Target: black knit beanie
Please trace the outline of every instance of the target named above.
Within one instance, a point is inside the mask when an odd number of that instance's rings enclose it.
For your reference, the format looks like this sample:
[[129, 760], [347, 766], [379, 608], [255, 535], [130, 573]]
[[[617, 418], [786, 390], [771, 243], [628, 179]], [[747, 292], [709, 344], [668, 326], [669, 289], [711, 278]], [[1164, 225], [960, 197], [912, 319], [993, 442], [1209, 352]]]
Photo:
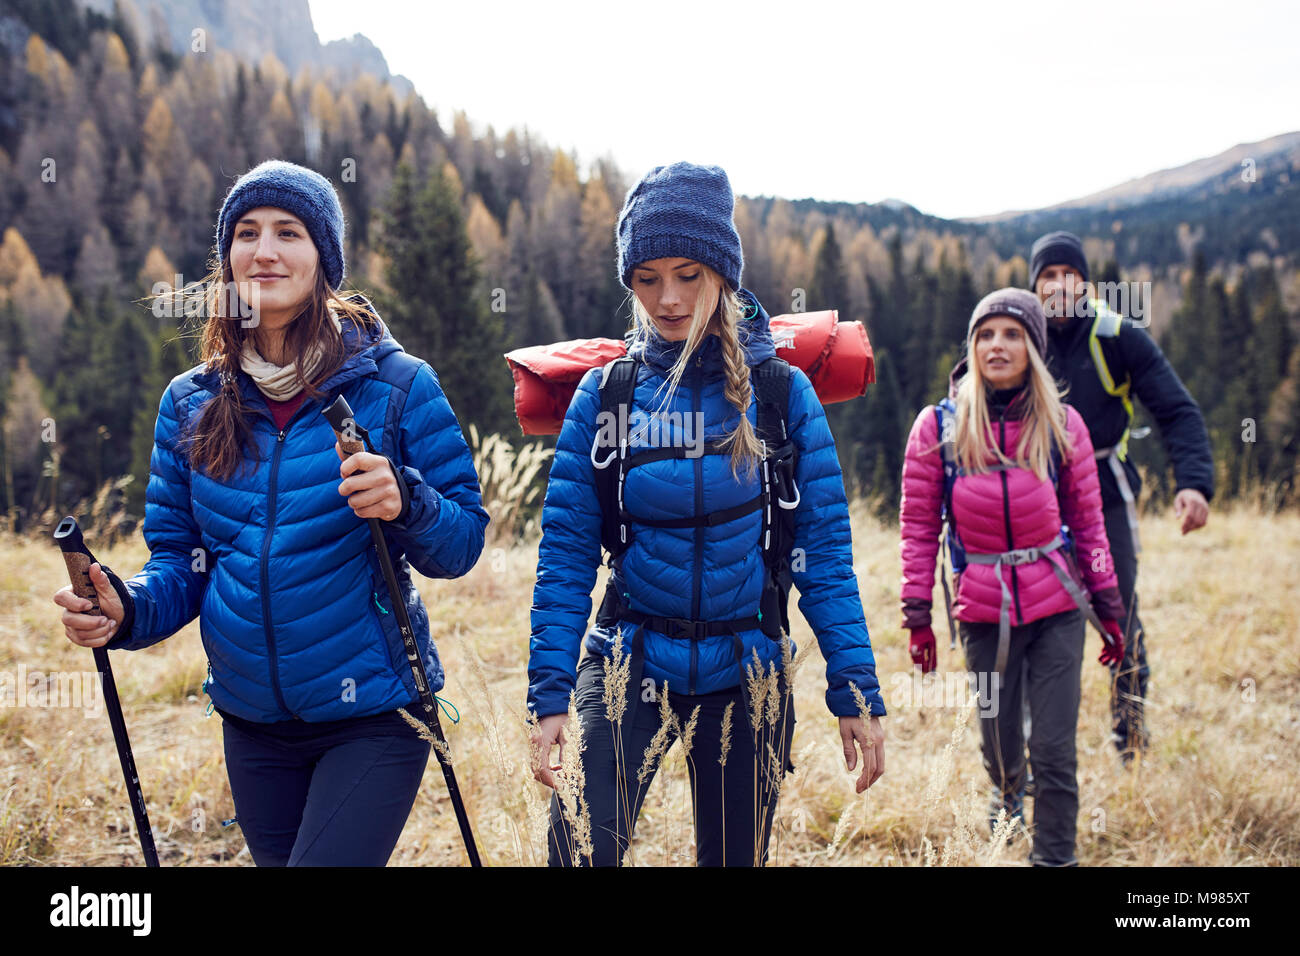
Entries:
[[1072, 233], [1064, 231], [1057, 231], [1042, 236], [1035, 241], [1032, 247], [1029, 270], [1029, 290], [1036, 291], [1037, 280], [1042, 270], [1051, 265], [1066, 265], [1077, 271], [1084, 282], [1088, 282], [1088, 269], [1087, 262], [1080, 239]]

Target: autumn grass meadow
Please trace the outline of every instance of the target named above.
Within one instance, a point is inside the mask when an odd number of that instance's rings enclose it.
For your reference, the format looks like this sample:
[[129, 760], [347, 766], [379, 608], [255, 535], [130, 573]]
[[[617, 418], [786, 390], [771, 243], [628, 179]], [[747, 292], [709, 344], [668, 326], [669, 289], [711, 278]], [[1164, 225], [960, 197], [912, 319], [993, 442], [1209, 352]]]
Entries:
[[[1144, 517], [1140, 590], [1153, 674], [1148, 709], [1153, 748], [1134, 768], [1123, 768], [1108, 740], [1107, 671], [1096, 662], [1100, 640], [1089, 632], [1078, 735], [1080, 797], [1078, 855], [1084, 865], [1125, 866], [1246, 865], [1295, 866], [1300, 859], [1300, 651], [1300, 516], [1241, 507], [1213, 514], [1207, 528], [1183, 538], [1168, 512]], [[792, 597], [793, 634], [804, 655], [794, 686], [797, 717], [792, 756], [796, 771], [785, 783], [776, 817], [771, 863], [780, 866], [1026, 865], [1027, 842], [990, 839], [985, 813], [988, 789], [958, 649], [951, 652], [941, 623], [939, 672], [924, 681], [913, 674], [897, 609], [899, 572], [897, 531], [854, 507], [855, 564], [886, 701], [886, 774], [866, 795], [856, 795], [842, 760], [835, 719], [826, 711], [824, 664]], [[0, 539], [0, 673], [25, 676], [27, 697], [0, 701], [0, 863], [12, 865], [140, 864], [107, 716], [72, 706], [43, 706], [56, 693], [32, 693], [50, 675], [93, 671], [92, 654], [67, 642], [50, 595], [67, 581], [62, 558], [48, 536]], [[524, 711], [529, 615], [538, 541], [533, 528], [518, 542], [490, 541], [474, 571], [457, 581], [419, 581], [449, 680], [442, 694], [458, 707], [463, 719], [447, 727], [460, 780], [486, 864], [534, 866], [545, 862], [546, 791], [529, 775]], [[206, 716], [205, 663], [196, 622], [149, 651], [113, 653], [113, 663], [163, 865], [252, 865], [239, 831], [224, 767], [220, 717]], [[630, 859], [635, 865], [689, 865], [693, 860], [689, 787], [680, 745], [669, 751], [647, 797]], [[463, 866], [465, 856], [439, 771], [432, 760], [392, 864]], [[139, 534], [107, 548], [90, 541], [102, 559], [127, 577], [149, 556]]]

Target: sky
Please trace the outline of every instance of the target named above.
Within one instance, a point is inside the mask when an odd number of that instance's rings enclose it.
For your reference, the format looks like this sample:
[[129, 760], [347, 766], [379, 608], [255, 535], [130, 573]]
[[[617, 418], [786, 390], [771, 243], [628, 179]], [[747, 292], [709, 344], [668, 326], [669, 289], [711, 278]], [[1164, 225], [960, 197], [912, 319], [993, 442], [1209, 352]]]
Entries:
[[309, 0], [314, 24], [322, 42], [363, 33], [384, 53], [391, 71], [407, 76], [447, 129], [456, 110], [464, 110], [476, 131], [525, 127], [552, 146], [575, 151], [581, 164], [610, 156], [632, 183], [652, 167], [680, 160], [721, 165], [739, 194], [861, 202], [899, 198], [930, 214], [954, 219], [1050, 205], [1300, 127], [1300, 2], [1167, 3], [1101, 0], [1075, 4], [887, 2], [826, 3], [818, 1], [625, 5], [587, 0], [540, 2], [367, 0]]

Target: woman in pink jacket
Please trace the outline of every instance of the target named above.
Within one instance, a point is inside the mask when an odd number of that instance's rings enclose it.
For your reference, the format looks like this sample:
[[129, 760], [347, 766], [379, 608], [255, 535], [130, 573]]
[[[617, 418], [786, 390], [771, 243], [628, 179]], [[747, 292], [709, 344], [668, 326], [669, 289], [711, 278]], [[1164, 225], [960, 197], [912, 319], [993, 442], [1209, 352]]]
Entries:
[[904, 626], [911, 630], [910, 653], [923, 672], [934, 670], [936, 650], [930, 615], [935, 566], [945, 514], [957, 584], [952, 612], [958, 622], [967, 664], [981, 690], [979, 711], [983, 759], [994, 786], [993, 814], [1001, 807], [1018, 817], [1027, 779], [1022, 710], [1026, 698], [1032, 726], [1027, 745], [1035, 783], [1032, 861], [1035, 865], [1074, 865], [1077, 797], [1075, 740], [1086, 617], [1099, 627], [1105, 644], [1100, 660], [1113, 668], [1122, 657], [1121, 603], [1106, 536], [1093, 448], [1083, 419], [1061, 397], [1043, 361], [1047, 323], [1036, 295], [1010, 287], [987, 295], [973, 311], [967, 334], [967, 357], [954, 369], [950, 399], [922, 410], [910, 432], [905, 456], [901, 510]]

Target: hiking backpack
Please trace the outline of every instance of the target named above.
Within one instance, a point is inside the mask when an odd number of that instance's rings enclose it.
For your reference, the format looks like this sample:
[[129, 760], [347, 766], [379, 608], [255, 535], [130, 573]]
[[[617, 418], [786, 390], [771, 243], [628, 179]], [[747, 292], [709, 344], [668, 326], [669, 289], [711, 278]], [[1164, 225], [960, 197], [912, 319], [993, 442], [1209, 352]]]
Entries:
[[[652, 461], [686, 457], [685, 446], [655, 447], [629, 452], [626, 434], [620, 437], [616, 448], [601, 445], [602, 429], [598, 429], [591, 456], [602, 515], [601, 542], [612, 572], [595, 623], [609, 627], [622, 618], [641, 623], [672, 638], [697, 640], [757, 628], [774, 641], [789, 632], [788, 595], [792, 581], [790, 559], [794, 538], [794, 515], [800, 499], [794, 480], [798, 449], [788, 433], [787, 422], [792, 368], [785, 360], [772, 356], [751, 369], [757, 423], [756, 433], [762, 447], [759, 494], [748, 501], [721, 511], [675, 519], [635, 519], [639, 524], [656, 527], [717, 526], [759, 509], [763, 513], [760, 541], [766, 572], [758, 615], [726, 621], [700, 621], [649, 616], [632, 611], [617, 585], [622, 558], [631, 542], [631, 519], [624, 507], [623, 490], [629, 469]], [[604, 365], [599, 389], [601, 412], [616, 415], [621, 404], [631, 410], [640, 360], [625, 356]], [[731, 454], [716, 438], [705, 441], [702, 454]]]

